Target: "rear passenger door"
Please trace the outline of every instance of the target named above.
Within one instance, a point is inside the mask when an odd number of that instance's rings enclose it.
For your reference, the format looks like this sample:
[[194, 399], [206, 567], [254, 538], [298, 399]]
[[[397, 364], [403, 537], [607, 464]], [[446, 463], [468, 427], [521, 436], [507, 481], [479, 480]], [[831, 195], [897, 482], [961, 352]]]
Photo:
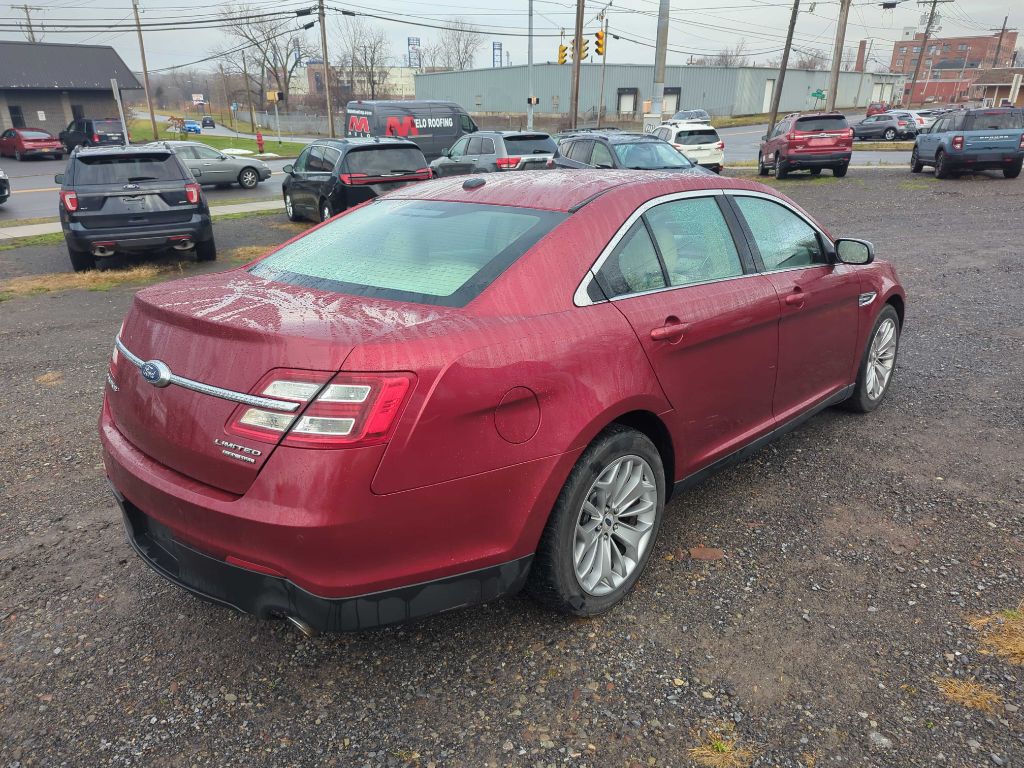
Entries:
[[684, 193], [662, 202], [652, 201], [632, 216], [630, 227], [598, 269], [597, 280], [603, 292], [626, 317], [644, 349], [675, 412], [677, 444], [686, 447], [681, 462], [682, 476], [690, 475], [725, 456], [773, 427], [772, 403], [778, 340], [779, 300], [769, 280], [756, 272], [743, 236], [727, 222], [733, 216], [720, 194]]
[[317, 212], [316, 201], [313, 196], [313, 183], [312, 176], [316, 167], [317, 169], [322, 161], [322, 148], [316, 144], [304, 149], [297, 159], [293, 167], [290, 189], [293, 206], [303, 213]]

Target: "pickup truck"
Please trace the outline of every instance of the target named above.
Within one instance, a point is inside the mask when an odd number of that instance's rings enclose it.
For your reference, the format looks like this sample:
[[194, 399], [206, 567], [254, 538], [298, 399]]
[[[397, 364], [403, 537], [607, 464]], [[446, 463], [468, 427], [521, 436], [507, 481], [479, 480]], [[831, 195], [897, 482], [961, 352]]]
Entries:
[[1024, 165], [1024, 110], [1017, 108], [984, 108], [964, 110], [941, 116], [928, 130], [918, 134], [911, 158], [911, 171], [919, 174], [925, 165], [934, 166], [936, 178], [948, 178], [960, 172], [986, 170], [1000, 170], [1007, 179], [1018, 178]]

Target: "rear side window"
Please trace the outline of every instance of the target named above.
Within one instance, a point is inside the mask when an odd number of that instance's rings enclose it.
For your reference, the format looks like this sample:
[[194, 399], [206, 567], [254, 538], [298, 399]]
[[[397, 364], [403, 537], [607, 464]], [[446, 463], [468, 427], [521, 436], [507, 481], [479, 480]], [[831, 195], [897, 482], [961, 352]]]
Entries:
[[552, 154], [556, 151], [555, 141], [548, 136], [509, 136], [504, 138], [504, 142], [509, 155]]
[[644, 223], [641, 218], [634, 224], [615, 248], [596, 275], [598, 283], [608, 299], [629, 294], [665, 288], [666, 282], [657, 253]]
[[797, 118], [794, 130], [801, 131], [828, 131], [843, 130], [849, 127], [846, 118], [842, 116], [824, 116], [806, 117]]
[[252, 274], [269, 280], [352, 295], [428, 304], [461, 307], [477, 296], [513, 263], [568, 215], [560, 212], [466, 203], [414, 200], [380, 200], [352, 212], [278, 250], [251, 268]]
[[588, 163], [590, 159], [591, 148], [595, 142], [584, 140], [570, 143], [566, 155], [569, 159], [583, 163]]
[[96, 120], [94, 123], [94, 131], [98, 133], [114, 133], [119, 134], [123, 133], [122, 124], [116, 120]]
[[646, 214], [650, 228], [656, 241], [672, 286], [680, 286], [743, 275], [740, 258], [725, 220], [715, 200], [711, 198], [696, 198], [673, 201], [656, 206]]
[[178, 162], [173, 156], [165, 154], [150, 155], [77, 157], [75, 161], [74, 185], [84, 185], [126, 183], [149, 181], [180, 180], [184, 175]]
[[1024, 112], [1016, 111], [996, 112], [995, 110], [971, 113], [965, 116], [963, 130], [967, 131], [976, 130], [999, 130], [1024, 128]]
[[384, 175], [403, 172], [412, 173], [425, 168], [427, 164], [422, 152], [418, 149], [410, 147], [371, 147], [364, 149], [354, 149], [346, 155], [345, 162], [349, 172], [366, 174], [371, 176]]
[[676, 136], [675, 143], [688, 146], [716, 143], [720, 140], [716, 130], [712, 129], [695, 129], [679, 131]]
[[26, 130], [23, 129], [19, 131], [23, 139], [36, 140], [44, 139], [43, 140], [53, 139], [52, 135], [44, 131]]

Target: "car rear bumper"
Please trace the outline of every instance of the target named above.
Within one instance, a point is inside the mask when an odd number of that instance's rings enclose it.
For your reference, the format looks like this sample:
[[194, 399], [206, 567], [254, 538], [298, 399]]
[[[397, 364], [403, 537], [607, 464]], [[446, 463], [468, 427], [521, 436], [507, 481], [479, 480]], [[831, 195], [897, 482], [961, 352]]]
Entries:
[[206, 242], [213, 239], [212, 223], [209, 214], [194, 214], [188, 222], [132, 227], [85, 228], [81, 223], [62, 221], [65, 239], [69, 248], [76, 251], [90, 251], [95, 243], [114, 243], [117, 250], [130, 251], [141, 251], [152, 250], [170, 246], [176, 240], [187, 238], [195, 242]]
[[[375, 495], [369, 486], [385, 449], [381, 446], [333, 451], [277, 447], [244, 495], [231, 494], [178, 473], [142, 453], [118, 430], [105, 401], [99, 426], [106, 474], [128, 519], [128, 532], [141, 556], [165, 577], [198, 594], [261, 617], [279, 613], [296, 616], [317, 629], [358, 629], [405, 620], [495, 598], [521, 588], [537, 543], [564, 478], [583, 449], [402, 492]], [[176, 571], [171, 558], [182, 564]]]
[[945, 156], [952, 168], [963, 170], [997, 170], [1011, 167], [1024, 160], [1024, 152], [1002, 152], [978, 154], [959, 154], [951, 152]]
[[835, 153], [791, 153], [783, 158], [790, 169], [817, 168], [848, 165], [851, 159], [852, 152], [839, 152]]
[[65, 151], [62, 145], [58, 145], [53, 147], [26, 147], [20, 150], [21, 157], [63, 154]]

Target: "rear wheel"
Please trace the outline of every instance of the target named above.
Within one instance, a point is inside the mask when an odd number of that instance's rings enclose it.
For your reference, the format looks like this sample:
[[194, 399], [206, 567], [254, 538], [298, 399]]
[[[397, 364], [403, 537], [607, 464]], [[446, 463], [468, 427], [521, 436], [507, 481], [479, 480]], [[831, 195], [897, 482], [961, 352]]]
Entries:
[[819, 168], [814, 168], [810, 169], [810, 175], [815, 176], [819, 176], [821, 173], [821, 169]]
[[843, 165], [832, 168], [832, 172], [835, 177], [839, 177], [841, 178], [847, 176], [848, 166]]
[[323, 199], [320, 204], [320, 221], [323, 222], [331, 218], [333, 215], [332, 207], [329, 200]]
[[877, 317], [863, 358], [859, 370], [854, 392], [850, 399], [843, 404], [846, 409], [861, 413], [868, 413], [880, 405], [891, 381], [897, 355], [900, 332], [900, 324], [898, 314], [891, 305], [886, 305]]
[[666, 495], [664, 471], [660, 455], [651, 441], [642, 433], [622, 425], [612, 425], [604, 430], [583, 453], [571, 472], [560, 494], [541, 538], [531, 570], [527, 590], [538, 601], [559, 612], [587, 616], [603, 613], [619, 602], [633, 587], [649, 561], [661, 522]]
[[70, 248], [68, 250], [70, 261], [75, 272], [82, 272], [88, 270], [95, 269], [96, 265], [96, 259], [91, 253], [87, 252], [77, 251]]
[[912, 152], [910, 163], [910, 169], [912, 173], [921, 173], [924, 166], [920, 161], [919, 154], [917, 147], [915, 146]]
[[884, 138], [888, 141], [892, 141], [896, 139], [897, 133], [895, 129], [889, 128], [883, 134]]
[[259, 176], [257, 171], [252, 168], [245, 168], [239, 173], [238, 182], [241, 187], [245, 189], [252, 189], [256, 187], [259, 181]]
[[935, 177], [941, 179], [946, 179], [951, 177], [952, 173], [948, 161], [944, 152], [940, 151], [937, 156], [935, 166]]
[[779, 154], [776, 154], [775, 159], [775, 175], [776, 179], [785, 179], [788, 174], [788, 168]]
[[1010, 179], [1017, 178], [1021, 173], [1024, 166], [1024, 161], [1017, 161], [1016, 163], [1007, 168], [1003, 168], [1002, 172], [1005, 178]]
[[285, 207], [287, 216], [290, 221], [300, 221], [302, 217], [296, 212], [291, 195], [289, 193], [285, 193], [284, 198]]
[[195, 247], [196, 262], [206, 262], [215, 260], [217, 255], [215, 242], [212, 237], [210, 240], [198, 242]]
[[20, 150], [15, 149], [15, 159], [19, 162], [23, 160], [23, 156]]
[[764, 176], [768, 176], [769, 172], [767, 168], [764, 164], [764, 160], [763, 155], [759, 152], [758, 159], [758, 175], [763, 177]]

